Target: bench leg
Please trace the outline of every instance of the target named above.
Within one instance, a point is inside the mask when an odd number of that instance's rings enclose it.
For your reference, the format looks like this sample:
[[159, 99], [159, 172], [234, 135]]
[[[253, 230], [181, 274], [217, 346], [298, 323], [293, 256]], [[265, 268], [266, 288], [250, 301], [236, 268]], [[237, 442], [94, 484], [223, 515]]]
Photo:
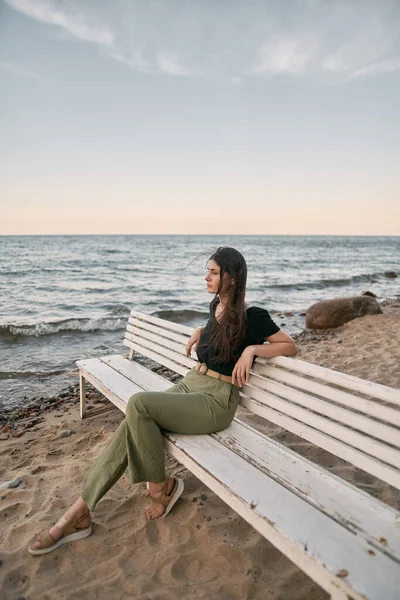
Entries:
[[86, 381], [82, 374], [80, 372], [80, 418], [83, 419], [86, 412]]

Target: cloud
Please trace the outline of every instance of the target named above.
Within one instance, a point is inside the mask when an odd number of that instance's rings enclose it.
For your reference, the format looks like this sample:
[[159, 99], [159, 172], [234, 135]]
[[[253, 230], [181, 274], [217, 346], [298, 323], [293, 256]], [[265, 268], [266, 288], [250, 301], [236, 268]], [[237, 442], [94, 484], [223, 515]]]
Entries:
[[37, 73], [31, 70], [12, 62], [2, 61], [0, 63], [0, 69], [6, 70], [14, 75], [14, 76], [25, 79], [32, 79], [42, 81], [44, 81], [44, 77]]
[[300, 74], [305, 72], [307, 68], [312, 62], [315, 56], [317, 45], [316, 41], [308, 41], [285, 36], [283, 37], [272, 39], [267, 43], [263, 45], [259, 51], [259, 61], [249, 70], [252, 74], [259, 75], [294, 74]]
[[101, 54], [139, 73], [160, 73], [174, 77], [198, 77], [213, 80], [223, 80], [238, 85], [250, 77], [268, 78], [278, 75], [289, 77], [305, 77], [316, 74], [329, 80], [343, 81], [364, 77], [372, 77], [400, 70], [400, 5], [398, 0], [363, 0], [363, 2], [302, 0], [258, 0], [251, 4], [243, 0], [214, 3], [203, 0], [169, 0], [165, 3], [158, 0], [12, 0], [4, 0], [8, 5], [20, 13], [41, 23], [62, 29], [73, 39], [97, 46]]
[[396, 71], [400, 70], [400, 58], [390, 59], [384, 60], [366, 65], [357, 69], [352, 72], [351, 77], [354, 78], [362, 76], [373, 75], [379, 75]]
[[118, 48], [114, 47], [107, 50], [106, 55], [111, 58], [127, 66], [131, 69], [138, 72], [143, 73], [150, 73], [155, 71], [154, 67], [150, 61], [143, 56], [143, 52], [140, 50], [132, 49], [128, 51], [124, 51]]
[[160, 69], [164, 72], [170, 75], [177, 76], [190, 76], [195, 73], [185, 68], [179, 64], [175, 56], [165, 52], [160, 52], [157, 58], [157, 62]]
[[8, 5], [17, 11], [42, 23], [59, 26], [73, 36], [83, 41], [95, 43], [101, 45], [113, 47], [114, 41], [114, 35], [107, 27], [97, 24], [90, 24], [86, 22], [82, 15], [73, 10], [69, 12], [64, 11], [56, 7], [56, 3], [37, 0], [5, 0]]

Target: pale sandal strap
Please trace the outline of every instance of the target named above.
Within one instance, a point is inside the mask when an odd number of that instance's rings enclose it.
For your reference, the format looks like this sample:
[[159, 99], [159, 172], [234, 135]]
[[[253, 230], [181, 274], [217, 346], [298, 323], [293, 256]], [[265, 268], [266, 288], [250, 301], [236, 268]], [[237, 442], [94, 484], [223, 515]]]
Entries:
[[54, 525], [62, 530], [67, 526], [72, 524], [68, 521], [62, 516]]
[[75, 530], [79, 529], [79, 524], [88, 517], [90, 513], [88, 513], [83, 515], [76, 520], [72, 521], [74, 522], [69, 521], [62, 516], [57, 522], [57, 523], [54, 525], [58, 527], [63, 531], [75, 529]]

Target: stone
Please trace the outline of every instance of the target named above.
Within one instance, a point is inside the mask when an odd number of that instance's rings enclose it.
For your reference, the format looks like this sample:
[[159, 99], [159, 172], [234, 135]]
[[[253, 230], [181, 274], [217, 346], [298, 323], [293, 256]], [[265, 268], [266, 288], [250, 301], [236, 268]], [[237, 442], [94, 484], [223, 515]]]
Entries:
[[59, 436], [61, 438], [65, 438], [70, 436], [73, 432], [73, 431], [69, 429], [64, 429]]
[[306, 327], [310, 329], [328, 329], [338, 327], [356, 318], [369, 314], [382, 314], [382, 309], [376, 300], [368, 296], [355, 296], [357, 297], [342, 298], [320, 301], [311, 306], [307, 311], [306, 316]]
[[387, 277], [390, 278], [397, 278], [397, 276], [398, 276], [396, 272], [392, 271], [387, 271], [383, 274]]
[[24, 435], [25, 431], [21, 430], [14, 430], [16, 431], [12, 431], [12, 436], [16, 438], [20, 438], [21, 437]]
[[10, 481], [5, 482], [0, 484], [0, 489], [14, 489], [18, 487], [22, 482], [23, 481], [21, 478], [17, 478], [17, 479]]
[[378, 298], [377, 297], [373, 292], [370, 291], [366, 291], [362, 293], [362, 296], [366, 296], [374, 298]]
[[0, 433], [0, 440], [4, 441], [8, 439], [9, 437], [10, 436], [6, 433], [2, 433], [1, 435]]

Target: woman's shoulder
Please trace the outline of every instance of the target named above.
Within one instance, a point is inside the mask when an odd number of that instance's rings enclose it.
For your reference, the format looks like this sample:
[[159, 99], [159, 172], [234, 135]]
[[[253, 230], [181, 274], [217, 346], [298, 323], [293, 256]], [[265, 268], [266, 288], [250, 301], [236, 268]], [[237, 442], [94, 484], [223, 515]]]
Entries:
[[264, 338], [268, 337], [276, 333], [280, 330], [280, 327], [274, 322], [269, 313], [267, 309], [256, 306], [252, 306], [247, 309], [247, 326], [250, 331], [256, 331]]
[[269, 311], [264, 308], [258, 306], [252, 305], [250, 305], [246, 303], [245, 305], [246, 309], [248, 315], [255, 316], [261, 316], [265, 315], [266, 316], [270, 316]]

